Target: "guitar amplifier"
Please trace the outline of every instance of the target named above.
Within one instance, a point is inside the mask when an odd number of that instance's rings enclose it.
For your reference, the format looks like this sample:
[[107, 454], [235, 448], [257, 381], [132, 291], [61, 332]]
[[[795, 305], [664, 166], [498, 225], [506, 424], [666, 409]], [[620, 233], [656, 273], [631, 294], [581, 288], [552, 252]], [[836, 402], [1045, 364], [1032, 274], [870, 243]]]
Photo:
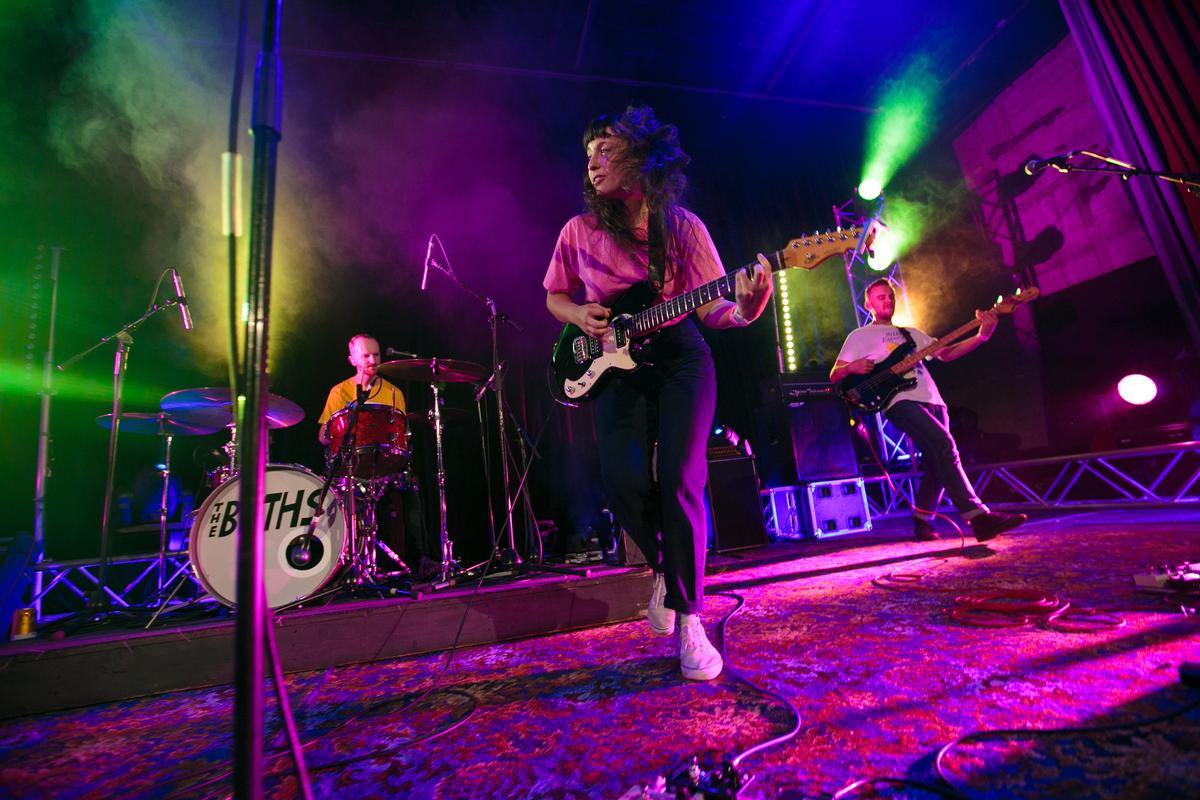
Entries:
[[765, 386], [766, 402], [755, 411], [755, 451], [760, 460], [761, 473], [765, 484], [770, 487], [788, 486], [815, 481], [858, 477], [860, 473], [852, 436], [848, 409], [829, 382], [772, 381]]
[[837, 399], [837, 394], [832, 383], [827, 381], [817, 382], [785, 381], [780, 382], [780, 399], [785, 405], [794, 406], [813, 399], [830, 398]]
[[767, 542], [766, 526], [763, 518], [758, 477], [754, 458], [743, 455], [729, 458], [708, 459], [709, 476], [707, 494], [710, 508], [714, 551], [719, 553], [764, 546]]

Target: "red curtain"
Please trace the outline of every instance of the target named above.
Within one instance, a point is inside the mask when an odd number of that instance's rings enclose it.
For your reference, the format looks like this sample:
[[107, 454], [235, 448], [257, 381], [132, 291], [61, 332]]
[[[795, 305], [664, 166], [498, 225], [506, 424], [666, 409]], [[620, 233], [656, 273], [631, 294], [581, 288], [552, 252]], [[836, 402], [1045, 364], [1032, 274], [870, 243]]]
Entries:
[[[1200, 173], [1200, 9], [1196, 0], [1093, 0], [1095, 12], [1139, 102], [1145, 123], [1150, 128], [1169, 171], [1195, 174]], [[1200, 196], [1186, 192], [1181, 187], [1180, 192], [1193, 231], [1200, 239]]]

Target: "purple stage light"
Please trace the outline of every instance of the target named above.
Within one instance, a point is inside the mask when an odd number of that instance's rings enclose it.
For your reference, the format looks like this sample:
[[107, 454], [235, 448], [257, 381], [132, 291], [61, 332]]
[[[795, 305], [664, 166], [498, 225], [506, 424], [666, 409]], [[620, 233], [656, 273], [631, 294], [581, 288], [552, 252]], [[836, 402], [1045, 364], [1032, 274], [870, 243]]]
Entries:
[[1118, 382], [1117, 391], [1121, 398], [1133, 405], [1144, 405], [1154, 400], [1157, 395], [1157, 387], [1154, 381], [1147, 376], [1140, 374], [1131, 374], [1124, 377]]

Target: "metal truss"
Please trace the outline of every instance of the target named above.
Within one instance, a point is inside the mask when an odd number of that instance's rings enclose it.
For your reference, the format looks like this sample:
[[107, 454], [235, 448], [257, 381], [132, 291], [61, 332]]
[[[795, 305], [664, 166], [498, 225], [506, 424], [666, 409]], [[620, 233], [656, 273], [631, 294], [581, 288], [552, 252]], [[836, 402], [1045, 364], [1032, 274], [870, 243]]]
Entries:
[[[899, 262], [893, 263], [885, 274], [871, 270], [866, 261], [866, 252], [857, 248], [846, 255], [845, 272], [857, 323], [859, 327], [871, 323], [871, 315], [859, 301], [865, 293], [867, 286], [884, 275], [898, 285], [903, 294], [904, 288]], [[910, 468], [919, 452], [911, 440], [881, 414], [876, 414], [873, 426], [878, 438], [880, 455], [889, 470]], [[833, 214], [838, 227], [865, 227], [873, 220], [883, 220], [885, 206], [884, 200], [881, 194], [874, 216], [859, 215], [852, 210], [854, 203], [853, 198], [842, 205], [833, 207]]]
[[[46, 560], [34, 567], [41, 580], [34, 583], [36, 588], [30, 602], [40, 623], [68, 616], [86, 608], [89, 595], [99, 583], [99, 562], [94, 560], [54, 561]], [[164, 604], [157, 598], [159, 588], [156, 579], [160, 555], [155, 553], [111, 559], [108, 566], [109, 585], [103, 588], [108, 602], [113, 609], [128, 609]], [[193, 572], [187, 550], [166, 553], [166, 591], [181, 583], [164, 605], [168, 607], [197, 602], [206, 592]], [[123, 585], [113, 586], [120, 581]]]
[[[965, 469], [980, 498], [991, 506], [1026, 510], [1091, 510], [1098, 509], [1176, 507], [1182, 504], [1200, 504], [1200, 442], [1194, 441], [1169, 445], [1011, 461], [987, 465], [967, 465]], [[896, 516], [909, 513], [920, 475], [915, 469], [865, 478], [871, 517]]]

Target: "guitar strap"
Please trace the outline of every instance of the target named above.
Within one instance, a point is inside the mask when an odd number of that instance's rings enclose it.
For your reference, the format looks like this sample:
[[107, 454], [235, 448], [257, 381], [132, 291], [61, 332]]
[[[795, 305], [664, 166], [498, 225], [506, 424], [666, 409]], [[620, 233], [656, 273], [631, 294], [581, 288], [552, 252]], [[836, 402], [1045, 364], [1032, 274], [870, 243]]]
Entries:
[[656, 294], [662, 291], [664, 284], [664, 275], [665, 249], [663, 239], [663, 233], [662, 216], [660, 211], [655, 211], [648, 217], [648, 278], [651, 285]]
[[[907, 342], [912, 348], [912, 352], [915, 352], [918, 348], [918, 346], [909, 330], [903, 326], [898, 328]], [[914, 366], [914, 373], [916, 370], [916, 366]]]

